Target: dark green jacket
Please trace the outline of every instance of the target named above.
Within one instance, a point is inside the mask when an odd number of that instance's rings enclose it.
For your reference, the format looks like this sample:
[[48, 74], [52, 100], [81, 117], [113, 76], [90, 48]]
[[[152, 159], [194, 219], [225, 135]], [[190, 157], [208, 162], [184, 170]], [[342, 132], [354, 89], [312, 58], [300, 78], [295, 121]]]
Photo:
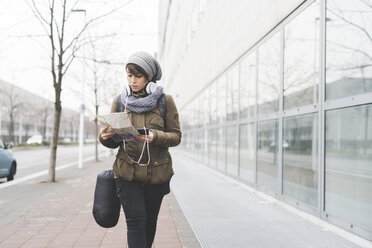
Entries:
[[[120, 146], [113, 167], [115, 178], [120, 177], [128, 181], [137, 180], [145, 184], [159, 184], [169, 181], [173, 175], [172, 160], [168, 148], [173, 146], [177, 146], [181, 141], [181, 133], [178, 112], [172, 96], [166, 94], [166, 130], [163, 119], [157, 106], [151, 111], [143, 113], [136, 113], [127, 109], [127, 112], [130, 117], [132, 124], [135, 128], [143, 128], [144, 126], [154, 133], [154, 137], [150, 145], [150, 164], [146, 166], [141, 166], [133, 162], [128, 158], [127, 153], [133, 160], [138, 161], [141, 153], [144, 142], [137, 140], [126, 141], [126, 155], [124, 151], [122, 142], [116, 142], [110, 138], [104, 141], [100, 136], [100, 142], [105, 146], [109, 148], [116, 148]], [[146, 149], [140, 162], [142, 164], [146, 164], [148, 160], [147, 150]], [[111, 112], [116, 112], [116, 108], [117, 96], [112, 103]]]

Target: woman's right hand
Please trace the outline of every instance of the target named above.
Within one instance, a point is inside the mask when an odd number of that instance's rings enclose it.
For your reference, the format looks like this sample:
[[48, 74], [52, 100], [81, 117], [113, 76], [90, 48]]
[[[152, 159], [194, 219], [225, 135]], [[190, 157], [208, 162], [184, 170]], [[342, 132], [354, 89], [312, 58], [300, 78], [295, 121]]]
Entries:
[[107, 129], [110, 127], [108, 126], [103, 126], [102, 128], [101, 126], [100, 132], [100, 136], [101, 136], [103, 140], [106, 140], [116, 133], [112, 132], [114, 131], [108, 132], [107, 133]]

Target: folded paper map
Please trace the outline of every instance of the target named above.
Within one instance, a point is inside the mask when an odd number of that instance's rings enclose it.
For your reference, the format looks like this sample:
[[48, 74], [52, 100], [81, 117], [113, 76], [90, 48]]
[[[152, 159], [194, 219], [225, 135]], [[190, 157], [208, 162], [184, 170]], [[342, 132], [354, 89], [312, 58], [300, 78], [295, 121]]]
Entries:
[[122, 141], [123, 140], [130, 140], [135, 139], [135, 136], [139, 135], [138, 131], [133, 126], [127, 113], [125, 112], [121, 112], [117, 113], [112, 113], [104, 115], [98, 115], [97, 117], [100, 124], [105, 126], [109, 126], [108, 131], [107, 129], [108, 132], [112, 131], [116, 133], [111, 137], [111, 138], [118, 142]]

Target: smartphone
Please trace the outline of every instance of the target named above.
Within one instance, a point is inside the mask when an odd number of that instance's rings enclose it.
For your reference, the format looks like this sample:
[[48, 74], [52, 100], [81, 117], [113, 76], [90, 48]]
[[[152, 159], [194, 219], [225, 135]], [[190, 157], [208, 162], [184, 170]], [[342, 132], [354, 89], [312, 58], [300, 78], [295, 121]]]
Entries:
[[142, 128], [137, 128], [137, 132], [138, 130], [139, 134], [144, 135], [149, 135], [149, 130], [147, 127], [146, 129]]

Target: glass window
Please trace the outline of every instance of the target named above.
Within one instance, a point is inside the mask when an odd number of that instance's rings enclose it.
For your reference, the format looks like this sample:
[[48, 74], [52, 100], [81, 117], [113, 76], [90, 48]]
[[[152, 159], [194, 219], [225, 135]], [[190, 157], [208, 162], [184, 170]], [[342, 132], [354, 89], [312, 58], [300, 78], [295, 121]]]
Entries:
[[255, 126], [254, 122], [249, 124], [245, 124], [240, 126], [240, 154], [239, 152], [240, 160], [240, 177], [249, 181], [250, 182], [255, 183], [255, 163], [256, 143]]
[[190, 150], [191, 157], [193, 157], [195, 153], [194, 134], [191, 132], [188, 133], [188, 134], [190, 146], [189, 152]]
[[187, 140], [188, 150], [190, 153], [191, 154], [193, 150], [193, 140], [192, 133], [188, 132], [187, 135]]
[[202, 162], [203, 158], [204, 146], [204, 131], [202, 130], [198, 130], [200, 131], [195, 132], [196, 137], [195, 138], [197, 142], [196, 144], [197, 146], [197, 155], [198, 161]]
[[239, 137], [238, 130], [239, 132], [238, 126], [231, 126], [227, 127], [227, 144], [226, 148], [227, 160], [227, 173], [236, 176], [238, 176], [238, 172], [239, 154], [238, 155], [239, 149]]
[[205, 126], [209, 124], [210, 122], [210, 92], [208, 87], [204, 92], [203, 95], [203, 106], [204, 124]]
[[189, 124], [190, 122], [190, 129], [198, 127], [197, 126], [197, 116], [196, 101], [192, 101], [190, 104], [189, 113], [190, 113], [189, 118], [190, 116]]
[[256, 79], [256, 53], [254, 52], [244, 59], [241, 64], [240, 69], [240, 91], [239, 89], [240, 95], [240, 119], [246, 118], [253, 119], [255, 114]]
[[304, 202], [317, 208], [318, 200], [318, 135], [318, 120], [316, 114], [302, 116], [287, 118], [284, 120], [283, 143], [283, 193], [294, 199]]
[[209, 138], [208, 135], [208, 130], [202, 130], [201, 132], [203, 139], [203, 149], [202, 162], [206, 164], [210, 163], [209, 162], [208, 160], [209, 156], [209, 148], [210, 150], [208, 139]]
[[[188, 111], [189, 105], [186, 105], [184, 108], [180, 109], [180, 123], [183, 131], [187, 131], [189, 127], [189, 124], [188, 119], [189, 121]], [[48, 128], [47, 131], [48, 133]]]
[[227, 119], [228, 121], [237, 120], [238, 118], [239, 104], [239, 66], [237, 65], [228, 71], [228, 79], [227, 88], [228, 86], [227, 93]]
[[181, 145], [183, 145], [185, 149], [189, 152], [190, 152], [190, 144], [189, 137], [189, 133], [183, 133], [182, 136], [182, 141]]
[[217, 111], [217, 95], [218, 97], [217, 90], [217, 81], [216, 81], [212, 83], [210, 87], [210, 108], [211, 124], [216, 124], [217, 122], [217, 116], [218, 118]]
[[[190, 128], [191, 130], [191, 123], [190, 112], [191, 114], [190, 107], [190, 103], [180, 110], [180, 116], [179, 114], [181, 129], [183, 132], [187, 132]], [[74, 126], [73, 134], [74, 138], [77, 137], [76, 134], [77, 129], [75, 124], [72, 124], [73, 128]], [[50, 132], [49, 128], [47, 128], [46, 131], [46, 136], [48, 136]]]
[[225, 123], [226, 121], [226, 104], [227, 94], [227, 85], [226, 76], [224, 73], [218, 80], [218, 85], [217, 89], [218, 93], [218, 100], [217, 104], [218, 108], [217, 110], [218, 116], [218, 123]]
[[224, 127], [222, 128], [218, 128], [217, 135], [217, 168], [222, 171], [225, 171], [226, 152], [226, 128]]
[[208, 137], [209, 135], [208, 143], [209, 141], [209, 155], [208, 153], [209, 159], [209, 164], [211, 167], [215, 167], [216, 166], [217, 152], [217, 148], [218, 142], [217, 144], [218, 139], [217, 130], [215, 129], [211, 129], [207, 132], [209, 133]]
[[372, 163], [372, 104], [349, 108], [334, 110], [326, 112], [326, 125], [325, 170], [325, 204], [326, 212], [354, 224], [357, 224], [369, 230], [372, 230]]
[[187, 130], [191, 128], [192, 128], [192, 121], [191, 121], [193, 117], [192, 114], [192, 108], [191, 104], [188, 104], [184, 109], [182, 112], [183, 116], [183, 120], [182, 123], [185, 127], [185, 130]]
[[279, 33], [277, 33], [269, 39], [263, 44], [259, 47], [258, 52], [258, 114], [265, 114], [279, 111], [278, 110], [279, 104], [280, 69], [281, 65], [280, 60], [280, 37]]
[[192, 157], [191, 155], [192, 158], [196, 158], [196, 147], [195, 149], [196, 145], [195, 136], [194, 132], [190, 132], [189, 134], [191, 146], [190, 149], [191, 153]]
[[200, 95], [196, 97], [197, 98], [193, 101], [194, 103], [194, 117], [196, 121], [196, 127], [198, 128], [202, 127], [202, 126], [204, 122], [204, 116], [203, 103], [202, 95]]
[[327, 30], [326, 51], [327, 55], [326, 68], [326, 99], [329, 100], [365, 93], [372, 92], [372, 48], [371, 44], [372, 28], [372, 23], [371, 4], [366, 1], [345, 0], [341, 1], [335, 0], [327, 0], [327, 19], [326, 26]]
[[278, 163], [279, 165], [278, 156], [278, 120], [269, 120], [271, 121], [258, 122], [258, 148], [257, 152], [258, 157], [257, 172], [257, 183], [267, 188], [277, 192], [278, 184]]
[[320, 28], [319, 8], [319, 4], [316, 2], [311, 5], [288, 24], [285, 26], [284, 43], [284, 109], [288, 109], [316, 103], [318, 102], [319, 68], [319, 32]]
[[194, 147], [193, 145], [193, 153], [194, 159], [198, 160], [196, 159], [198, 159], [198, 155], [200, 148], [200, 144], [198, 138], [197, 131], [193, 131], [192, 134]]

